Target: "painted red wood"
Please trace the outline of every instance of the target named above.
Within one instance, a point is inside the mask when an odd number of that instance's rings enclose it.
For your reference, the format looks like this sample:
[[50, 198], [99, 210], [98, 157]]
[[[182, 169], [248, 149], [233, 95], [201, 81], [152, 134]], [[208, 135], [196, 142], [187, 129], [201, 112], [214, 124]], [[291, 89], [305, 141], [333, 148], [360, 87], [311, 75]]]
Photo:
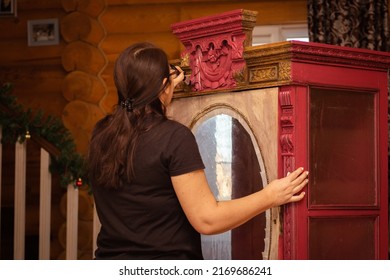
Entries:
[[252, 30], [255, 25], [257, 12], [239, 9], [219, 14], [185, 21], [173, 24], [172, 29], [173, 33], [178, 37], [185, 47], [181, 56], [191, 68], [190, 86], [193, 91], [203, 92], [219, 89], [231, 89], [236, 87], [237, 82], [235, 78], [236, 75], [242, 75], [245, 67], [245, 61], [243, 57], [244, 47], [250, 45], [252, 41]]
[[296, 204], [286, 206], [283, 210], [283, 233], [280, 246], [280, 258], [287, 259], [388, 259], [388, 161], [387, 139], [388, 135], [387, 112], [387, 69], [390, 64], [390, 54], [379, 52], [313, 43], [292, 42], [291, 51], [291, 65], [292, 81], [290, 85], [280, 87], [279, 92], [280, 139], [279, 164], [279, 175], [282, 176], [300, 166], [307, 168], [310, 172], [310, 179], [304, 200]]

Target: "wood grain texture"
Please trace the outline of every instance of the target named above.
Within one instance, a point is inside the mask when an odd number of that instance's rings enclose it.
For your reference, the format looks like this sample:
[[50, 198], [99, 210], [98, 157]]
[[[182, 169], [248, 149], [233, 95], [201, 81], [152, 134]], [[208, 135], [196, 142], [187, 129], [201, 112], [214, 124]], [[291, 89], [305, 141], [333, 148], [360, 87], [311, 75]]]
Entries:
[[61, 34], [64, 40], [68, 43], [78, 40], [80, 40], [91, 44], [97, 46], [104, 37], [105, 33], [104, 29], [97, 20], [85, 14], [76, 11], [69, 14], [62, 18], [61, 23]]

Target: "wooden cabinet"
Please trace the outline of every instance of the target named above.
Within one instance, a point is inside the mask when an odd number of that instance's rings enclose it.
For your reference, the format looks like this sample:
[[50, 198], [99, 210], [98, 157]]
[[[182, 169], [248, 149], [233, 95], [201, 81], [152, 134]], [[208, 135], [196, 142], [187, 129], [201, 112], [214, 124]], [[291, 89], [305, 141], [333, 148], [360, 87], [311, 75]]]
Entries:
[[310, 171], [309, 182], [305, 201], [287, 206], [283, 208], [283, 247], [279, 258], [292, 259], [388, 259], [388, 129], [387, 118], [388, 86], [387, 71], [390, 55], [386, 53], [318, 44], [293, 42], [289, 45], [291, 60], [291, 84], [279, 87], [280, 104], [279, 108], [280, 126], [279, 177], [296, 167], [303, 166]]
[[[388, 86], [387, 69], [390, 64], [390, 54], [367, 50], [293, 41], [253, 47], [245, 47], [243, 54], [246, 63], [244, 75], [245, 81], [238, 82], [233, 88], [204, 91], [177, 92], [170, 111], [172, 117], [188, 125], [196, 134], [202, 123], [217, 116], [229, 116], [245, 128], [237, 138], [250, 134], [251, 143], [237, 145], [234, 154], [244, 157], [245, 153], [254, 154], [258, 162], [256, 169], [253, 164], [236, 162], [239, 174], [223, 173], [232, 178], [249, 178], [256, 172], [262, 174], [256, 181], [260, 189], [273, 179], [284, 176], [289, 172], [301, 166], [310, 171], [308, 185], [305, 189], [306, 195], [303, 201], [267, 211], [258, 226], [246, 226], [247, 235], [261, 236], [261, 243], [257, 248], [262, 252], [237, 258], [296, 259], [388, 259], [388, 152], [387, 98]], [[231, 247], [244, 246], [245, 239], [230, 237]], [[202, 148], [209, 156], [215, 148], [208, 144]], [[242, 184], [231, 183], [234, 193], [234, 188], [245, 188]], [[206, 162], [206, 169], [211, 166]]]
[[[315, 43], [292, 41], [259, 46], [251, 46], [251, 34], [257, 13], [243, 10], [236, 10], [227, 13], [173, 24], [173, 32], [183, 43], [185, 50], [182, 54], [181, 66], [186, 70], [189, 84], [177, 90], [174, 101], [169, 111], [172, 117], [189, 126], [194, 132], [206, 158], [206, 171], [210, 185], [222, 185], [227, 182], [227, 192], [243, 195], [261, 189], [272, 180], [283, 177], [300, 166], [309, 170], [309, 183], [305, 189], [306, 195], [302, 201], [267, 211], [257, 226], [247, 226], [240, 236], [256, 236], [261, 238], [261, 246], [245, 244], [245, 239], [229, 237], [222, 242], [230, 242], [232, 253], [236, 247], [258, 246], [256, 254], [246, 253], [237, 258], [295, 259], [388, 259], [388, 70], [390, 63], [389, 53]], [[215, 151], [219, 149], [226, 151], [226, 142], [230, 143], [227, 154], [234, 169], [230, 168], [229, 172], [216, 168], [217, 162], [222, 156]], [[226, 134], [217, 134], [217, 123], [212, 130], [201, 131], [202, 138], [198, 137], [200, 127], [217, 117], [232, 121], [218, 124], [221, 131], [231, 131]], [[239, 123], [243, 128], [234, 135], [232, 123]], [[244, 139], [248, 135], [250, 140], [234, 146], [238, 138]], [[224, 188], [218, 187], [214, 190], [217, 200]], [[234, 162], [232, 155], [251, 160]], [[221, 240], [215, 242], [214, 247], [219, 248]], [[233, 252], [229, 257], [236, 257]]]

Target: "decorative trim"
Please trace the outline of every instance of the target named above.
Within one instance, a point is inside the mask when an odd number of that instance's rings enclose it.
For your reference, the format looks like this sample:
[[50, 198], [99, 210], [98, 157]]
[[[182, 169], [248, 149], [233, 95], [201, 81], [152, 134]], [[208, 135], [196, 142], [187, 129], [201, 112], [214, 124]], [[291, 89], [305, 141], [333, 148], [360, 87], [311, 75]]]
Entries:
[[[236, 56], [238, 60], [233, 60], [230, 68], [225, 72], [233, 78], [229, 81], [235, 80], [231, 83], [231, 88], [222, 86], [222, 84], [215, 88], [205, 88], [202, 90], [195, 90], [191, 85], [187, 87], [179, 88], [175, 92], [175, 98], [180, 97], [194, 96], [206, 94], [215, 94], [223, 92], [247, 90], [268, 87], [284, 86], [293, 84], [306, 84], [305, 80], [298, 80], [293, 77], [294, 72], [293, 69], [295, 63], [303, 63], [325, 65], [343, 65], [349, 68], [364, 69], [382, 71], [386, 72], [390, 64], [390, 53], [375, 51], [364, 49], [337, 46], [318, 43], [294, 41], [282, 42], [257, 46], [247, 46], [244, 40], [244, 47], [242, 55], [243, 61], [240, 56]], [[211, 29], [208, 37], [187, 39], [183, 43], [186, 47], [186, 51], [183, 53], [182, 62], [183, 67], [189, 67], [185, 70], [193, 79], [195, 52], [194, 48], [198, 45], [202, 52], [201, 59], [206, 58], [207, 54], [208, 43], [213, 43], [215, 47], [223, 43], [222, 35], [214, 33]], [[232, 33], [227, 33], [224, 38], [229, 38], [224, 43], [231, 47], [233, 43], [232, 37]], [[244, 32], [245, 36], [249, 35]]]
[[228, 29], [232, 32], [241, 32], [242, 30], [249, 31], [251, 34], [253, 29], [256, 22], [257, 13], [258, 12], [240, 9], [227, 12], [216, 15], [208, 16], [195, 19], [172, 24], [171, 28], [174, 34], [182, 40], [182, 42], [196, 38], [203, 37], [212, 37], [216, 34], [223, 32], [224, 34]]
[[191, 69], [191, 75], [189, 79], [191, 90], [196, 92], [213, 91], [223, 89], [233, 89], [239, 84], [245, 84], [245, 76], [244, 71], [245, 65], [245, 61], [243, 57], [244, 47], [250, 45], [252, 40], [252, 31], [256, 21], [257, 12], [242, 10], [237, 10], [225, 13], [177, 23], [172, 25], [172, 31], [181, 41], [185, 47], [185, 51], [182, 54], [183, 66], [188, 64]]
[[287, 84], [291, 82], [292, 80], [291, 62], [286, 60], [287, 61], [281, 61], [273, 63], [263, 63], [260, 65], [252, 66], [248, 65], [249, 78], [248, 79], [248, 88], [252, 88], [253, 86], [257, 87], [261, 87], [278, 86]]
[[244, 57], [248, 65], [254, 67], [261, 64], [268, 64], [272, 62], [287, 61], [303, 61], [312, 63], [335, 64], [341, 64], [361, 68], [373, 68], [387, 70], [390, 63], [390, 53], [381, 52], [364, 49], [337, 46], [310, 42], [290, 41], [245, 48]]
[[[292, 172], [295, 168], [295, 157], [294, 128], [295, 125], [294, 120], [294, 108], [292, 100], [292, 88], [287, 88], [285, 89], [281, 89], [279, 93], [280, 111], [280, 153], [282, 165], [282, 170], [284, 177], [288, 172]], [[294, 233], [292, 219], [293, 218], [292, 207], [289, 205], [283, 207], [284, 212], [283, 219], [283, 228], [284, 236], [283, 240], [284, 244], [283, 249], [284, 259], [292, 259], [293, 245], [292, 241]]]
[[292, 81], [292, 65], [291, 61], [280, 61], [278, 64], [278, 75], [279, 81], [289, 82]]
[[249, 82], [251, 83], [255, 83], [278, 80], [278, 70], [279, 68], [277, 64], [273, 65], [262, 66], [257, 68], [255, 68], [249, 69]]

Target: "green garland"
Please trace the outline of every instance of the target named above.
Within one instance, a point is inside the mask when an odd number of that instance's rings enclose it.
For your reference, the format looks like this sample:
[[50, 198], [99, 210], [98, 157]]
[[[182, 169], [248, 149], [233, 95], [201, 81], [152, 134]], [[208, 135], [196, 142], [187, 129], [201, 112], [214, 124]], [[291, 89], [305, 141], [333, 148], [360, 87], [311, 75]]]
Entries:
[[16, 103], [16, 97], [11, 95], [12, 85], [7, 83], [0, 87], [0, 103], [10, 110], [0, 111], [0, 125], [2, 128], [2, 143], [16, 143], [16, 141], [23, 143], [26, 139], [26, 135], [36, 136], [40, 136], [55, 146], [60, 152], [60, 156], [51, 156], [50, 172], [59, 174], [61, 179], [61, 186], [66, 188], [69, 184], [73, 184], [76, 188], [88, 184], [86, 172], [86, 162], [83, 156], [76, 152], [76, 147], [69, 131], [64, 126], [61, 120], [55, 117], [49, 116], [44, 118], [44, 114], [40, 110], [33, 115], [31, 109], [23, 110], [22, 106]]

